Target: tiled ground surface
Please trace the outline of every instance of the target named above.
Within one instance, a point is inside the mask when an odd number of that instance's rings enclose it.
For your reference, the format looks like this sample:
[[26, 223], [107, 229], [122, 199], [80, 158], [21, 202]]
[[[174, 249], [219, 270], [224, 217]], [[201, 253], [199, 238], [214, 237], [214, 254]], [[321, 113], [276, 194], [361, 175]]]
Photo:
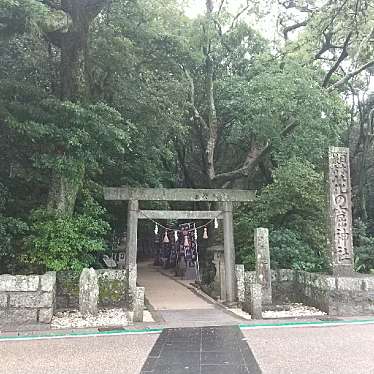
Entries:
[[215, 306], [214, 305], [214, 309], [207, 310], [207, 309], [176, 310], [166, 310], [158, 311], [163, 318], [170, 325], [177, 322], [182, 322], [182, 326], [188, 326], [187, 323], [198, 323], [206, 325], [204, 326], [227, 325], [233, 325], [246, 322], [227, 313]]
[[155, 374], [179, 374], [183, 373], [204, 374], [208, 374], [212, 373], [217, 374], [225, 373], [236, 374], [257, 374], [261, 372], [253, 355], [238, 326], [220, 326], [218, 327], [186, 328], [170, 329], [164, 330], [158, 339], [142, 369], [142, 374], [150, 373]]

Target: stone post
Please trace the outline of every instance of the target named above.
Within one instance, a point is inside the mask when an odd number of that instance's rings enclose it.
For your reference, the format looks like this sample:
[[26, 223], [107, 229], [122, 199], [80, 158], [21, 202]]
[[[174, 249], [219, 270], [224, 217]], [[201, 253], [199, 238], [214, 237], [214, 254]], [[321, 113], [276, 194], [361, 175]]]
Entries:
[[91, 268], [90, 269], [84, 268], [80, 276], [79, 285], [79, 307], [80, 311], [83, 316], [90, 315], [94, 315], [94, 316], [98, 314], [98, 304], [99, 292], [98, 277], [95, 270]]
[[133, 322], [143, 322], [144, 306], [144, 300], [145, 288], [143, 287], [137, 287], [136, 292], [136, 296], [134, 302]]
[[250, 310], [251, 318], [254, 319], [262, 319], [262, 285], [258, 283], [251, 283], [250, 286]]
[[254, 241], [256, 260], [256, 282], [261, 284], [262, 288], [263, 304], [272, 304], [272, 292], [271, 277], [270, 258], [268, 230], [267, 228], [256, 228], [254, 234]]
[[214, 291], [217, 296], [219, 295], [220, 301], [225, 301], [226, 295], [225, 269], [224, 256], [224, 248], [218, 245], [208, 248], [209, 251], [213, 251], [213, 258], [212, 262], [214, 265], [216, 271], [214, 281]]
[[226, 303], [233, 303], [235, 300], [235, 293], [236, 295], [235, 286], [236, 281], [235, 276], [235, 253], [233, 231], [233, 225], [232, 202], [223, 202], [222, 205], [223, 215], [224, 237], [224, 249], [225, 269], [226, 291]]
[[351, 192], [350, 167], [349, 160], [349, 148], [331, 147], [329, 149], [329, 210], [330, 232], [330, 252], [333, 274], [337, 276], [345, 276], [352, 275], [354, 268], [353, 243], [352, 238], [352, 215]]
[[133, 303], [136, 297], [137, 266], [137, 237], [138, 215], [138, 200], [130, 200], [128, 203], [128, 216], [127, 225], [126, 258], [126, 267], [128, 274], [129, 300], [129, 304], [128, 306], [131, 310], [133, 307]]
[[244, 304], [245, 300], [245, 282], [244, 278], [245, 276], [245, 272], [244, 265], [240, 264], [242, 265], [236, 265], [236, 271], [237, 289], [238, 301], [240, 306]]

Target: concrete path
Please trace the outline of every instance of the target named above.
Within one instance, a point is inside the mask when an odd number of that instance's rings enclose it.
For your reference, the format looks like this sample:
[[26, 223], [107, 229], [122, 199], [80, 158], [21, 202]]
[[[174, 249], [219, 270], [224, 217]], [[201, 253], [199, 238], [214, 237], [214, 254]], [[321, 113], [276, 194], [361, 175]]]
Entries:
[[214, 305], [209, 303], [198, 296], [176, 281], [164, 275], [154, 266], [148, 262], [138, 264], [138, 285], [145, 287], [145, 295], [148, 300], [156, 310], [174, 310], [197, 309], [214, 309]]
[[366, 325], [323, 326], [307, 326], [295, 328], [275, 328], [242, 330], [248, 344], [260, 366], [263, 374], [374, 374], [374, 324]]
[[194, 293], [184, 285], [165, 275], [160, 272], [158, 267], [155, 267], [151, 264], [146, 262], [138, 264], [138, 285], [145, 287], [145, 295], [148, 301], [164, 321], [168, 327], [186, 327], [201, 326], [234, 324], [243, 323], [243, 320], [227, 312], [213, 303], [211, 303]]
[[[281, 320], [278, 325], [271, 327], [242, 329], [240, 335], [237, 327], [209, 327], [198, 329], [165, 329], [161, 335], [154, 334], [111, 336], [43, 338], [30, 341], [0, 341], [0, 373], [13, 374], [96, 374], [109, 373], [138, 374], [142, 371], [157, 374], [199, 373], [220, 374], [257, 373], [259, 368], [263, 374], [374, 374], [374, 325], [330, 325], [285, 327]], [[248, 350], [244, 349], [243, 344], [248, 345]]]
[[138, 374], [159, 335], [152, 334], [148, 335], [106, 336], [95, 337], [24, 341], [10, 341], [0, 342], [0, 373], [5, 374], [94, 374], [114, 373], [129, 374]]

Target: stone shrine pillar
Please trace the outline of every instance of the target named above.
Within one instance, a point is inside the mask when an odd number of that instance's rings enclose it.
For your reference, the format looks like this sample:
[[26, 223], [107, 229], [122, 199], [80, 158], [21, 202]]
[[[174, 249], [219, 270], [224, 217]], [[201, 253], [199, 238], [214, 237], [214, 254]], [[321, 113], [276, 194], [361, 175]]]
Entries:
[[85, 316], [91, 315], [96, 316], [98, 313], [98, 306], [99, 292], [98, 277], [96, 271], [92, 268], [88, 269], [84, 268], [80, 276], [79, 283], [79, 309], [82, 315]]
[[349, 149], [340, 147], [329, 147], [329, 201], [330, 245], [330, 252], [333, 274], [337, 276], [344, 276], [351, 275], [354, 271], [353, 240], [352, 239], [352, 214], [351, 191], [350, 166], [349, 161]]
[[254, 241], [256, 260], [256, 283], [261, 284], [262, 288], [262, 300], [264, 304], [272, 304], [272, 292], [271, 277], [270, 258], [268, 230], [267, 228], [256, 228], [254, 234]]

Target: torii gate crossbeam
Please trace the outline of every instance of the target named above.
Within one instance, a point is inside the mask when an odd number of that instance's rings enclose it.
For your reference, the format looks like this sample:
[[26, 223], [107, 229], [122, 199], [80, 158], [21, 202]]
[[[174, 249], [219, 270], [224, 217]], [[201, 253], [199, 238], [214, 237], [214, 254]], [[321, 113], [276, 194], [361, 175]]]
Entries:
[[[136, 259], [137, 257], [137, 232], [138, 220], [147, 218], [158, 219], [211, 219], [216, 217], [223, 219], [224, 237], [225, 281], [225, 287], [226, 301], [230, 303], [235, 301], [235, 286], [236, 282], [235, 275], [235, 253], [233, 231], [233, 202], [249, 202], [255, 200], [255, 192], [246, 190], [197, 189], [190, 189], [136, 188], [124, 187], [114, 188], [104, 188], [104, 194], [105, 200], [128, 200], [127, 240], [126, 261], [126, 266], [128, 278], [129, 291], [130, 295], [134, 295], [136, 291], [137, 269]], [[173, 211], [151, 210], [139, 210], [139, 200], [146, 201], [207, 201], [220, 203], [220, 210], [216, 211]]]

